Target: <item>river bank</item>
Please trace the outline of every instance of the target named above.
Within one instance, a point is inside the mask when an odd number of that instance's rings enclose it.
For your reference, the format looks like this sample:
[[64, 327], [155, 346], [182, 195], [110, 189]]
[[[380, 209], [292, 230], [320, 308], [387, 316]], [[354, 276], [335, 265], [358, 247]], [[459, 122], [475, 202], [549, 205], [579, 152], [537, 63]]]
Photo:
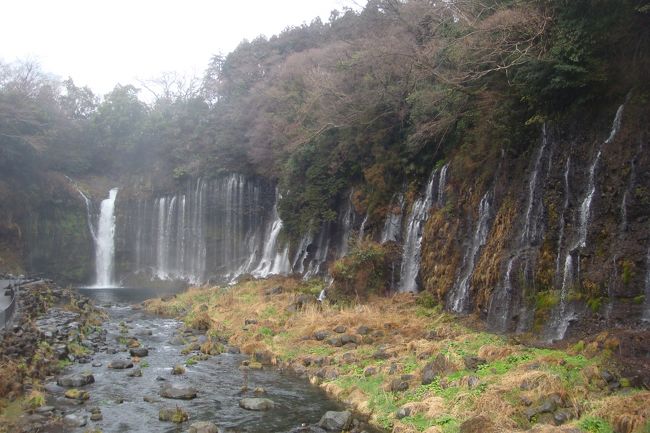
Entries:
[[321, 387], [340, 401], [368, 417], [373, 426], [398, 432], [507, 432], [524, 431], [547, 432], [646, 432], [650, 426], [650, 392], [641, 389], [644, 379], [617, 363], [614, 355], [622, 353], [624, 341], [614, 333], [604, 333], [587, 340], [574, 342], [562, 349], [529, 344], [524, 335], [516, 340], [481, 332], [478, 323], [470, 317], [462, 319], [444, 313], [425, 296], [399, 295], [388, 298], [376, 298], [363, 304], [339, 305], [317, 304], [313, 288], [299, 280], [284, 278], [244, 282], [232, 288], [192, 289], [176, 296], [145, 302], [148, 311], [180, 318], [186, 324], [228, 341], [253, 357], [252, 368], [276, 368], [293, 371]]
[[[177, 320], [153, 315], [137, 306], [116, 301], [138, 299], [137, 289], [114, 291], [110, 297], [106, 291], [97, 291], [98, 305], [73, 291], [62, 289], [46, 281], [26, 287], [21, 295], [21, 315], [14, 326], [3, 337], [1, 348], [3, 374], [0, 378], [3, 398], [0, 405], [0, 431], [9, 433], [24, 432], [160, 433], [183, 432], [203, 433], [226, 432], [339, 432], [343, 429], [360, 432], [366, 427], [320, 389], [290, 372], [256, 368], [240, 350], [205, 329], [189, 328]], [[93, 291], [81, 291], [93, 296]]]

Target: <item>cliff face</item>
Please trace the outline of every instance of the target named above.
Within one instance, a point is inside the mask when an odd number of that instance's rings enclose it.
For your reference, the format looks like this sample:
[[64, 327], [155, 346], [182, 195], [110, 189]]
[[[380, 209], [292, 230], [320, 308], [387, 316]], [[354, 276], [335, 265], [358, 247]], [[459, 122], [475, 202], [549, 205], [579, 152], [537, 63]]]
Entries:
[[94, 261], [93, 242], [88, 229], [85, 205], [73, 186], [60, 174], [49, 172], [38, 172], [28, 176], [7, 176], [2, 180], [3, 193], [0, 214], [3, 220], [2, 227], [3, 233], [0, 240], [3, 250], [3, 270], [19, 273], [24, 272], [46, 275], [64, 283], [82, 284], [90, 280], [94, 271]]
[[[424, 289], [432, 291], [453, 312], [478, 312], [494, 331], [533, 331], [551, 339], [561, 339], [573, 332], [623, 323], [629, 324], [641, 320], [648, 305], [645, 299], [647, 288], [649, 235], [648, 228], [648, 159], [646, 150], [648, 133], [647, 113], [641, 101], [631, 97], [624, 105], [603, 110], [601, 114], [560, 125], [549, 123], [542, 126], [536, 144], [519, 153], [503, 153], [470, 176], [465, 172], [471, 155], [462, 151], [450, 158], [448, 196], [457, 198], [433, 210], [424, 234], [421, 276]], [[469, 284], [463, 284], [469, 272]]]
[[[292, 241], [286, 236], [277, 208], [282, 196], [271, 181], [237, 175], [185, 181], [155, 194], [156, 186], [123, 188], [118, 195], [116, 207], [115, 279], [125, 285], [184, 280], [191, 283], [226, 282], [245, 274], [256, 276], [297, 273], [306, 278], [326, 275], [332, 263], [352, 251], [358, 240], [377, 242], [392, 250], [398, 245], [403, 254], [382, 275], [389, 275], [393, 290], [430, 292], [449, 310], [460, 314], [477, 313], [496, 332], [533, 332], [551, 341], [612, 326], [644, 324], [650, 310], [649, 248], [650, 160], [647, 150], [649, 116], [641, 99], [631, 95], [621, 106], [611, 105], [584, 116], [575, 116], [571, 122], [541, 124], [534, 135], [504, 139], [489, 132], [493, 119], [476, 124], [474, 136], [434, 167], [426, 186], [396, 191], [388, 207], [358, 212], [360, 184], [349, 188], [333, 211], [334, 219]], [[90, 212], [76, 187], [60, 175], [48, 174], [21, 190], [29, 199], [15, 209], [11, 219], [6, 209], [4, 229], [14, 234], [5, 237], [4, 248], [14, 246], [25, 270], [53, 275], [63, 281], [81, 284], [92, 283], [94, 272], [94, 250], [88, 224], [98, 218], [99, 198], [92, 200]]]

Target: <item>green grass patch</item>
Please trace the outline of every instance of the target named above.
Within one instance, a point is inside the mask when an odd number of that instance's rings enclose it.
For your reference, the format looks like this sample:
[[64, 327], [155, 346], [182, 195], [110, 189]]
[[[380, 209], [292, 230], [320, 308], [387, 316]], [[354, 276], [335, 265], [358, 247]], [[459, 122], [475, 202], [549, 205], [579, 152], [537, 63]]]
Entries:
[[592, 417], [586, 417], [578, 423], [579, 427], [583, 430], [590, 433], [613, 433], [612, 427], [604, 420], [600, 418]]

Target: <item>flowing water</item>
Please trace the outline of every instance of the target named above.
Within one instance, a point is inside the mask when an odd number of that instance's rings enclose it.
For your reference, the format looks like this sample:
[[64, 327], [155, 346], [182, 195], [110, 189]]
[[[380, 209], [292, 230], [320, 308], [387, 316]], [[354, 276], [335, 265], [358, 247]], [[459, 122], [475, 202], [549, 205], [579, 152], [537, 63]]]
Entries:
[[[88, 364], [74, 364], [66, 370], [67, 373], [89, 371], [94, 375], [95, 382], [82, 388], [90, 393], [90, 399], [82, 406], [75, 405], [72, 400], [59, 397], [50, 402], [69, 413], [89, 416], [87, 409], [96, 406], [102, 410], [103, 421], [89, 422], [88, 427], [99, 428], [105, 433], [168, 433], [185, 431], [190, 423], [198, 421], [214, 421], [222, 430], [236, 432], [286, 432], [304, 423], [313, 424], [328, 410], [342, 410], [340, 405], [328, 399], [324, 392], [295, 375], [272, 370], [250, 371], [245, 373], [238, 368], [245, 357], [241, 355], [222, 354], [186, 367], [186, 374], [174, 377], [170, 371], [175, 364], [184, 364], [188, 357], [180, 354], [181, 346], [174, 346], [171, 341], [181, 327], [179, 321], [152, 316], [123, 304], [107, 306], [108, 319], [103, 326], [107, 331], [106, 340], [109, 347], [119, 348], [118, 340], [125, 336], [121, 332], [121, 322], [128, 327], [128, 335], [136, 335], [143, 346], [149, 348], [149, 355], [140, 361], [143, 377], [128, 377], [129, 370], [113, 370], [106, 367], [112, 360], [128, 358], [128, 353], [120, 352], [110, 355], [105, 350], [94, 354], [92, 361], [96, 368]], [[133, 302], [150, 295], [138, 289], [123, 290], [86, 290], [82, 292], [101, 302]], [[268, 392], [264, 397], [273, 400], [277, 406], [273, 410], [262, 412], [247, 411], [239, 407], [239, 399], [254, 396], [252, 391], [257, 387], [262, 387]], [[159, 390], [166, 382], [193, 386], [198, 392], [198, 397], [192, 400], [170, 400], [159, 397]], [[177, 406], [188, 412], [190, 420], [181, 427], [157, 420], [160, 408]], [[144, 397], [154, 399], [151, 403], [144, 401]], [[241, 392], [244, 385], [248, 386], [249, 391]], [[86, 429], [69, 430], [82, 432]]]
[[[570, 304], [568, 295], [574, 285], [578, 284], [579, 278], [580, 253], [587, 245], [588, 235], [593, 201], [596, 191], [596, 173], [603, 151], [603, 146], [612, 143], [621, 127], [624, 105], [620, 105], [617, 110], [608, 138], [598, 147], [595, 157], [590, 165], [585, 195], [579, 204], [578, 225], [575, 241], [566, 249], [559, 303], [552, 315], [547, 328], [547, 334], [550, 340], [560, 340], [564, 338], [571, 322], [576, 319], [576, 313]], [[565, 204], [568, 199], [569, 186], [568, 182], [569, 160], [567, 166], [565, 177]]]
[[645, 261], [646, 265], [645, 276], [645, 285], [644, 289], [645, 299], [643, 303], [643, 320], [646, 322], [650, 322], [650, 249], [649, 247], [647, 252]]
[[434, 170], [428, 182], [423, 196], [419, 198], [414, 202], [407, 225], [404, 240], [402, 262], [400, 270], [400, 280], [398, 284], [398, 290], [401, 292], [413, 292], [417, 291], [417, 279], [420, 267], [420, 258], [422, 238], [424, 226], [429, 214], [429, 210], [434, 201], [433, 190], [438, 171]]
[[184, 191], [175, 194], [120, 203], [123, 217], [118, 227], [122, 258], [121, 263], [128, 264], [118, 271], [126, 275], [142, 273], [165, 280], [184, 280], [193, 283], [201, 283], [212, 278], [222, 281], [228, 281], [245, 272], [249, 272], [258, 267], [262, 258], [264, 243], [268, 238], [263, 231], [268, 221], [273, 222], [270, 203], [266, 197], [273, 197], [272, 191], [267, 191], [261, 182], [236, 174], [212, 180], [198, 179], [187, 184]]
[[400, 239], [400, 235], [402, 228], [402, 220], [405, 202], [405, 198], [403, 193], [400, 193], [392, 197], [389, 207], [385, 223], [381, 235], [381, 244], [389, 241], [398, 242]]
[[116, 197], [119, 189], [115, 188], [110, 190], [109, 197], [101, 202], [100, 214], [95, 242], [96, 270], [96, 281], [95, 286], [100, 287], [113, 287], [116, 285], [114, 281], [115, 235], [115, 218], [114, 214]]
[[278, 238], [283, 227], [283, 224], [277, 210], [277, 202], [272, 209], [272, 217], [270, 226], [267, 231], [267, 235], [264, 244], [262, 257], [257, 267], [251, 272], [253, 276], [260, 278], [264, 278], [270, 275], [287, 274], [290, 272], [291, 268], [288, 256], [288, 245], [281, 247], [279, 244]]
[[510, 310], [511, 306], [513, 290], [512, 285], [512, 275], [513, 265], [515, 261], [514, 257], [509, 259], [506, 267], [506, 271], [502, 282], [492, 296], [490, 301], [488, 317], [488, 325], [490, 329], [505, 331], [509, 329]]
[[489, 231], [489, 227], [491, 211], [490, 198], [490, 193], [486, 192], [483, 196], [479, 204], [477, 223], [470, 244], [465, 250], [462, 262], [456, 282], [450, 293], [448, 305], [451, 310], [458, 313], [466, 312], [469, 307], [470, 301], [469, 296], [470, 292], [470, 283], [481, 247], [485, 245]]

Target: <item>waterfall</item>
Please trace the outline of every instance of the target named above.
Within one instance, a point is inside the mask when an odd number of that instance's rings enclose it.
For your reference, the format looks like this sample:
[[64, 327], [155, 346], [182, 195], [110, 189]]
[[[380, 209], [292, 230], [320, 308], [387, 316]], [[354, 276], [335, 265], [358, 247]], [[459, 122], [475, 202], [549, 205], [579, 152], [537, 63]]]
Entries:
[[400, 280], [398, 284], [398, 290], [401, 292], [415, 292], [417, 289], [417, 279], [420, 267], [420, 255], [424, 224], [428, 217], [429, 210], [433, 202], [433, 188], [438, 170], [434, 170], [428, 182], [424, 195], [415, 201], [412, 208], [407, 225], [407, 230], [404, 242], [402, 262], [400, 270]]
[[511, 276], [515, 259], [515, 256], [509, 259], [503, 281], [492, 295], [488, 311], [488, 326], [492, 329], [505, 331], [509, 328], [510, 306], [512, 299], [512, 293], [513, 293]]
[[469, 248], [466, 247], [458, 278], [450, 294], [449, 304], [452, 311], [459, 313], [466, 312], [469, 306], [470, 283], [474, 270], [479, 251], [486, 243], [489, 230], [490, 208], [490, 195], [488, 191], [483, 196], [479, 204], [478, 217], [475, 230]]
[[643, 313], [642, 320], [646, 322], [650, 322], [650, 248], [648, 248], [648, 252], [646, 256], [645, 264], [646, 262], [645, 279], [645, 283], [644, 292], [645, 298], [643, 304]]
[[117, 187], [109, 191], [109, 197], [101, 202], [100, 214], [95, 245], [96, 261], [96, 282], [95, 287], [114, 287], [113, 274], [115, 246], [114, 240], [115, 228], [115, 219], [114, 215], [115, 203], [118, 191]]
[[306, 249], [306, 258], [309, 262], [307, 268], [304, 272], [303, 278], [306, 280], [318, 276], [321, 272], [321, 267], [327, 260], [329, 252], [330, 236], [330, 223], [325, 223], [321, 230], [314, 246], [313, 242], [310, 246], [315, 247], [315, 251], [308, 251], [309, 248]]
[[313, 237], [310, 232], [302, 236], [302, 238], [296, 251], [294, 259], [292, 265], [292, 270], [299, 274], [303, 274], [305, 270], [304, 263], [308, 256], [308, 247], [313, 241]]
[[339, 222], [341, 234], [340, 248], [339, 257], [343, 257], [349, 252], [350, 242], [350, 237], [354, 220], [355, 213], [354, 213], [352, 201], [352, 196], [353, 192], [350, 192], [343, 212]]
[[[587, 241], [587, 235], [592, 203], [596, 188], [595, 179], [595, 173], [602, 154], [602, 146], [597, 152], [594, 160], [590, 167], [589, 173], [587, 194], [585, 196], [580, 206], [579, 237], [577, 247], [583, 248], [586, 247]], [[620, 128], [624, 106], [622, 104], [618, 109], [609, 135], [603, 144], [608, 144], [613, 141]]]
[[[575, 314], [567, 299], [572, 286], [579, 281], [580, 250], [586, 247], [593, 199], [596, 191], [596, 170], [602, 154], [603, 146], [612, 142], [620, 129], [624, 107], [624, 103], [618, 108], [608, 137], [598, 149], [589, 169], [586, 193], [580, 204], [578, 219], [577, 240], [567, 249], [565, 257], [559, 305], [555, 310], [548, 327], [552, 340], [563, 340], [569, 325], [575, 318]], [[568, 181], [569, 161], [567, 161], [567, 168], [565, 174], [565, 204], [568, 199]], [[573, 255], [576, 254], [575, 265]], [[577, 266], [578, 270], [573, 269]]]
[[88, 228], [92, 238], [95, 243], [96, 241], [96, 235], [94, 227], [92, 221], [92, 207], [90, 199], [87, 196], [71, 178], [67, 176], [64, 177], [73, 185], [76, 190], [81, 196], [84, 201], [86, 210], [86, 216]]
[[290, 270], [290, 265], [288, 257], [288, 245], [281, 249], [278, 246], [278, 237], [282, 229], [283, 224], [277, 210], [277, 204], [275, 204], [272, 211], [272, 217], [271, 222], [264, 244], [262, 257], [257, 267], [252, 271], [252, 275], [259, 278], [264, 278], [273, 274], [287, 274]]
[[441, 168], [438, 186], [437, 199], [437, 203], [441, 206], [444, 202], [444, 195], [446, 184], [447, 173], [449, 166], [449, 162]]
[[523, 245], [530, 244], [531, 241], [534, 241], [538, 234], [539, 217], [542, 212], [537, 212], [533, 215], [534, 206], [542, 207], [541, 200], [536, 200], [536, 194], [538, 182], [538, 176], [543, 155], [547, 146], [547, 139], [546, 126], [544, 123], [542, 135], [542, 143], [535, 161], [533, 170], [528, 185], [528, 195], [523, 229], [520, 238], [520, 244]]
[[399, 236], [401, 232], [402, 219], [405, 201], [404, 194], [400, 193], [392, 197], [389, 207], [384, 226], [381, 235], [381, 244], [390, 241], [399, 241]]
[[563, 177], [564, 179], [564, 200], [562, 210], [559, 221], [560, 222], [558, 240], [556, 259], [556, 272], [555, 270], [556, 279], [559, 278], [560, 272], [562, 246], [563, 244], [566, 226], [566, 214], [569, 204], [570, 188], [569, 177], [571, 165], [571, 157], [569, 156], [566, 161], [565, 169]]
[[[189, 181], [182, 190], [169, 194], [161, 194], [147, 199], [119, 202], [126, 208], [120, 212], [121, 218], [118, 232], [126, 255], [130, 259], [125, 267], [120, 270], [125, 278], [140, 273], [162, 280], [183, 280], [197, 285], [211, 279], [222, 282], [232, 281], [242, 274], [251, 272], [259, 266], [268, 237], [265, 228], [271, 226], [275, 218], [271, 215], [271, 192], [261, 181], [248, 179], [241, 175], [233, 174], [210, 180], [200, 178]], [[281, 261], [285, 254], [281, 251]], [[285, 264], [282, 269], [290, 267]]]
[[363, 241], [364, 238], [365, 228], [366, 225], [369, 217], [369, 215], [367, 212], [362, 222], [359, 230], [358, 239], [359, 242]]

